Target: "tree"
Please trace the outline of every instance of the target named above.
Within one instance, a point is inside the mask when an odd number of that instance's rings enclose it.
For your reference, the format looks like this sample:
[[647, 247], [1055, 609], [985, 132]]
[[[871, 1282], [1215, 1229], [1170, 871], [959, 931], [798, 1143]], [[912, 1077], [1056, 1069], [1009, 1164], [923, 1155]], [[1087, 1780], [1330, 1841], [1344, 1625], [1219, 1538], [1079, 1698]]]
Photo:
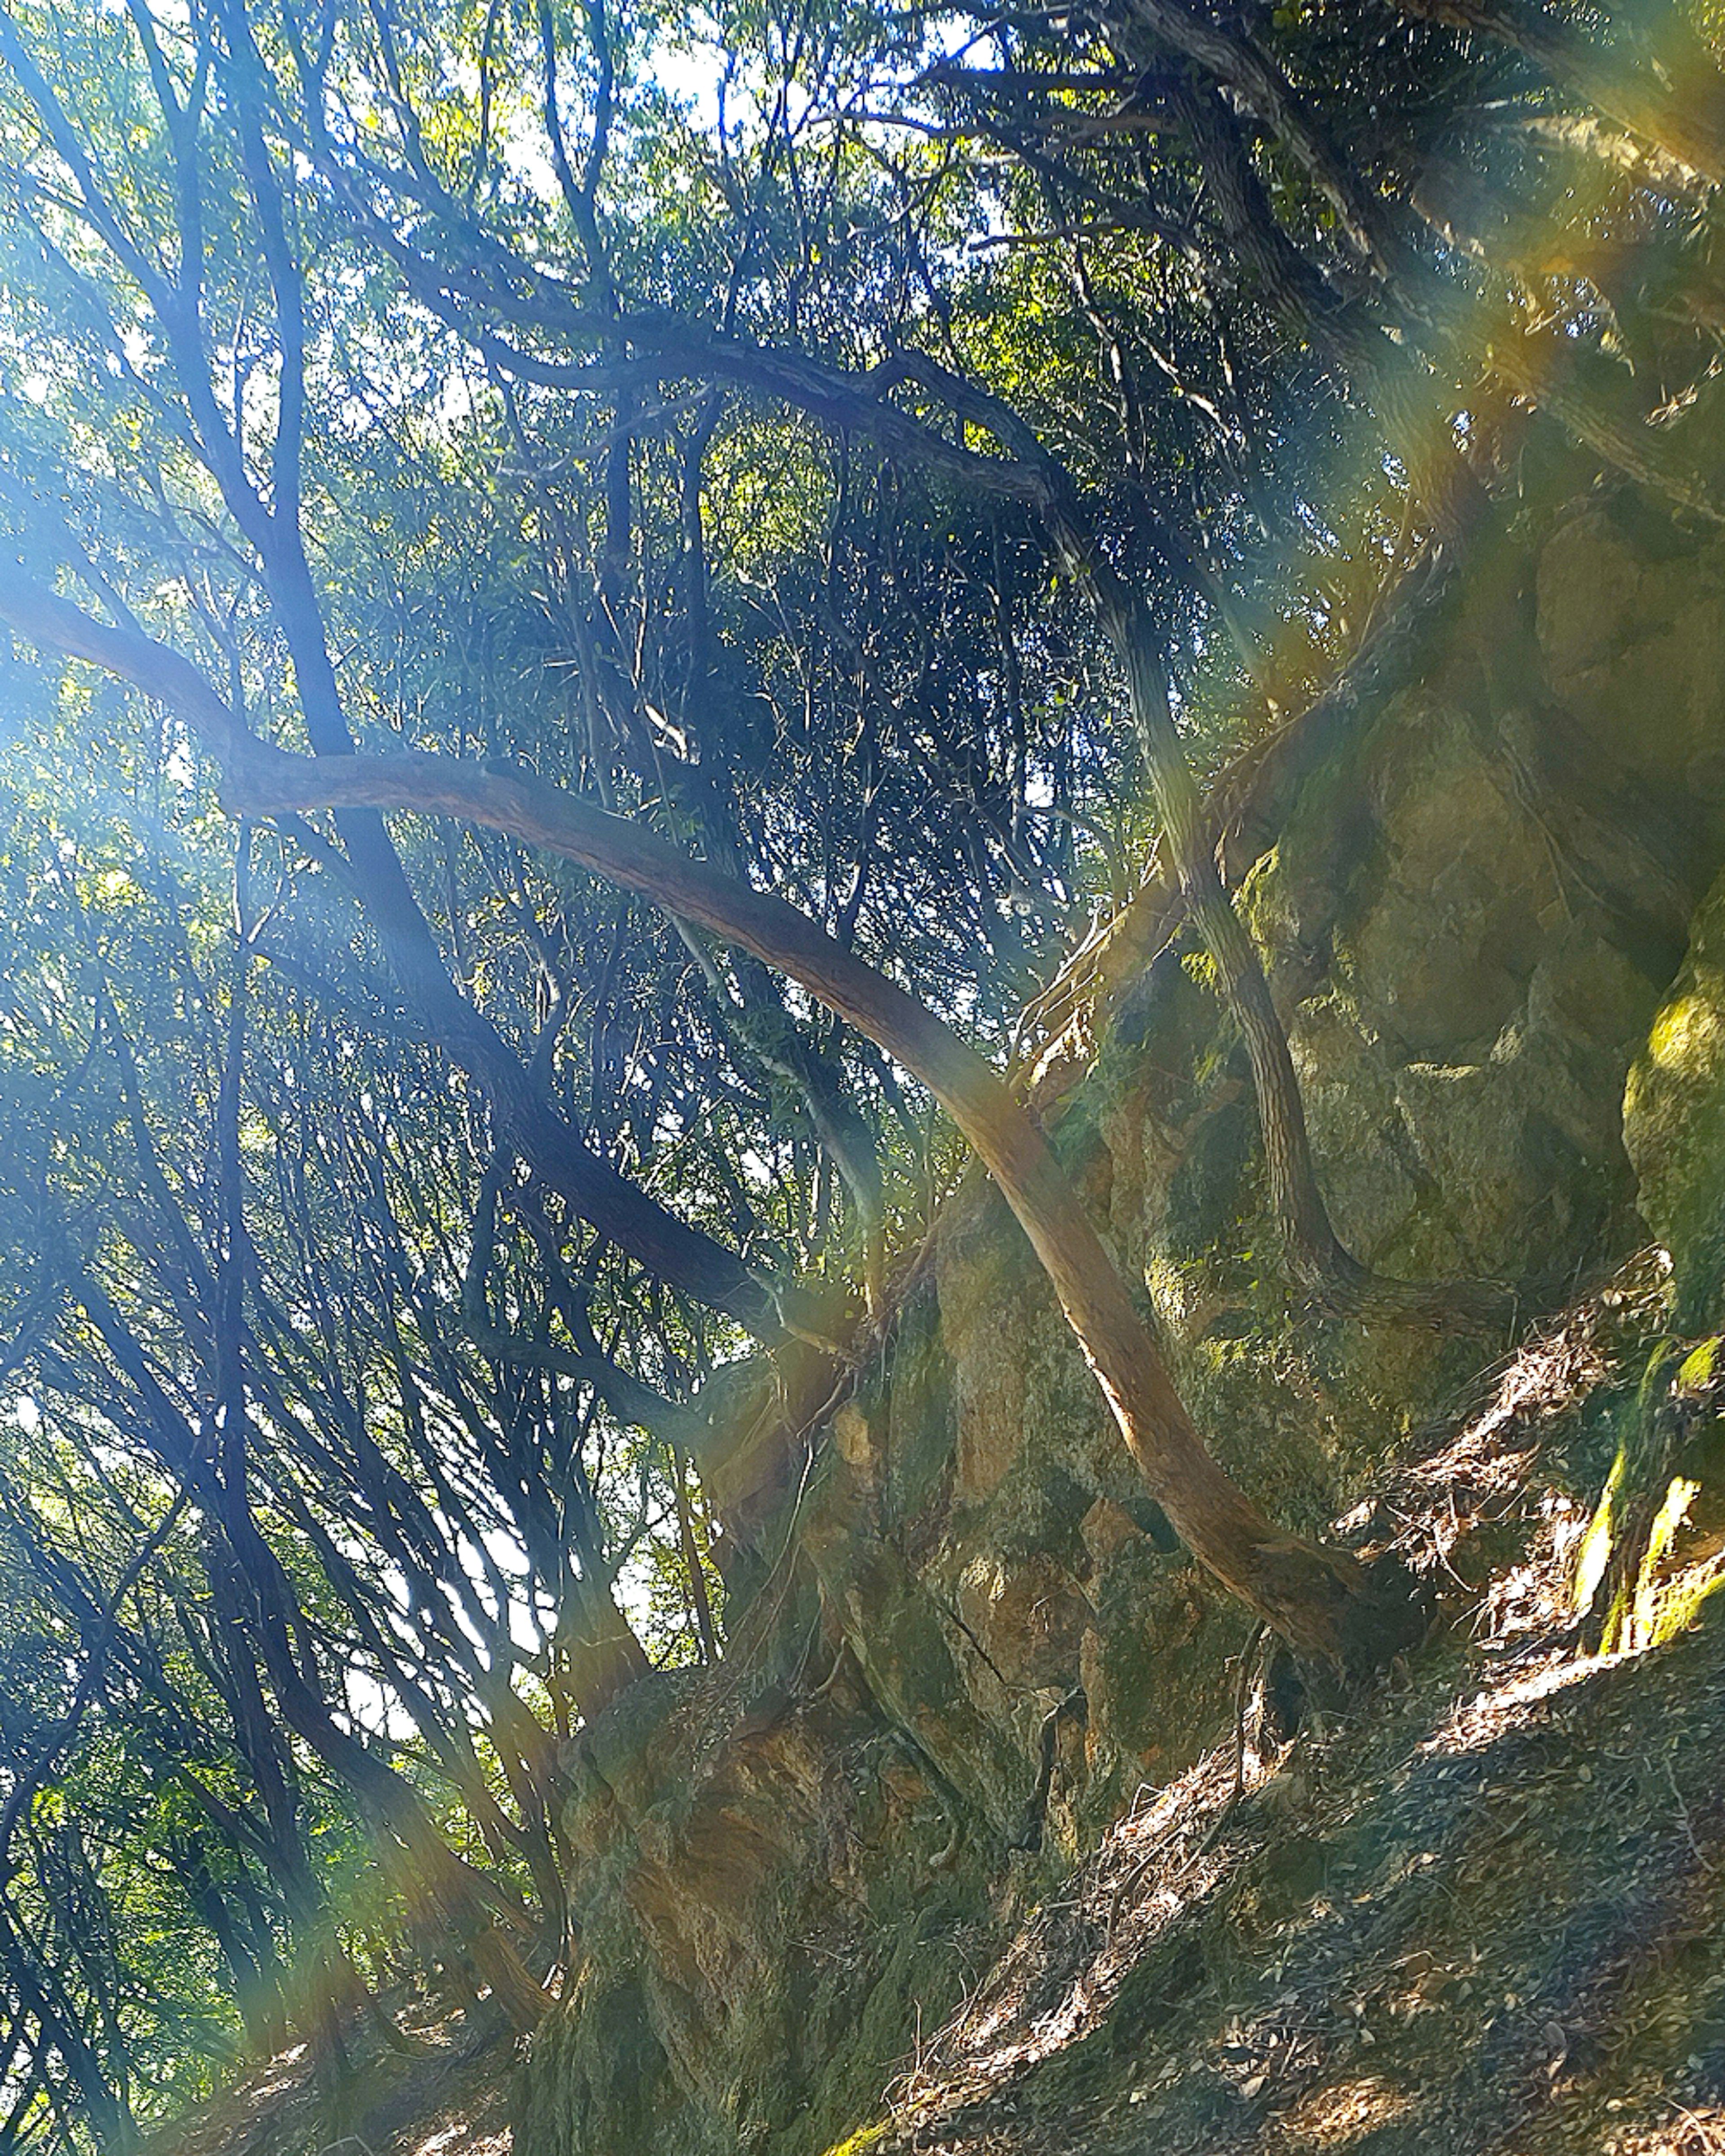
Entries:
[[[22, 1], [0, 15], [6, 234], [0, 287], [0, 614], [13, 626], [6, 908], [21, 947], [0, 1044], [9, 1116], [5, 1353], [30, 1424], [0, 1508], [27, 1585], [18, 1772], [0, 1803], [20, 1864], [0, 1938], [21, 2124], [121, 2143], [158, 2107], [154, 2063], [306, 2027], [331, 2070], [395, 1940], [535, 2017], [543, 1971], [572, 1955], [562, 1748], [657, 1661], [721, 1655], [698, 1476], [714, 1404], [752, 1335], [821, 1397], [957, 1160], [942, 1105], [1014, 1205], [1157, 1496], [1204, 1562], [1316, 1661], [1363, 1670], [1391, 1650], [1399, 1616], [1345, 1555], [1281, 1533], [1214, 1466], [1107, 1253], [1008, 1082], [1021, 1010], [1098, 916], [1178, 899], [1246, 1046], [1294, 1292], [1366, 1321], [1502, 1327], [1514, 1301], [1497, 1284], [1383, 1281], [1342, 1245], [1327, 1212], [1281, 1018], [1229, 890], [1263, 844], [1203, 782], [1242, 746], [1289, 767], [1416, 642], [1516, 457], [1582, 451], [1704, 522], [1717, 510], [1697, 424], [1719, 300], [1706, 262], [1715, 80], [1706, 49], [1532, 9], [1311, 6], [1266, 15], [1127, 0], [1092, 18], [909, 21], [791, 3], [726, 14], [711, 100], [669, 90], [656, 58], [701, 38], [644, 10], [223, 0], [72, 16]], [[220, 2027], [150, 1993], [115, 1942], [146, 1891]], [[66, 1793], [88, 1787], [102, 1827], [68, 1835]]]

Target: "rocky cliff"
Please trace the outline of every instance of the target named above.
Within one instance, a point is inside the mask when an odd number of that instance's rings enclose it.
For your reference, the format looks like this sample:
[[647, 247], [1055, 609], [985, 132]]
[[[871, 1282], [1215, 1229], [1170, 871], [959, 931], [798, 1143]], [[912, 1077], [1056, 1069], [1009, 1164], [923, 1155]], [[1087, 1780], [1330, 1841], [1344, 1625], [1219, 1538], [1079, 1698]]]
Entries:
[[[973, 1177], [944, 1211], [902, 1285], [890, 1321], [825, 1413], [793, 1430], [768, 1394], [740, 1400], [706, 1475], [727, 1523], [730, 1653], [722, 1668], [649, 1678], [579, 1739], [567, 1831], [585, 1955], [521, 2077], [521, 2156], [823, 2150], [879, 2111], [882, 2090], [971, 1982], [1012, 1922], [1146, 1785], [1168, 1782], [1224, 1729], [1246, 1620], [1182, 1554], [1136, 1477], [1024, 1243], [988, 1185]], [[1411, 1277], [1481, 1275], [1522, 1281], [1546, 1304], [1658, 1235], [1680, 1255], [1680, 1322], [1692, 1332], [1720, 1319], [1720, 1151], [1708, 1136], [1725, 1093], [1725, 897], [1698, 907], [1725, 857], [1725, 543], [1682, 532], [1628, 494], [1559, 489], [1481, 539], [1395, 680], [1307, 754], [1245, 880], [1245, 901], [1273, 965], [1337, 1229], [1377, 1269]], [[1311, 1531], [1348, 1512], [1466, 1393], [1495, 1344], [1365, 1329], [1313, 1317], [1289, 1291], [1264, 1207], [1245, 1063], [1187, 944], [1176, 939], [1117, 973], [1078, 1081], [1043, 1106], [1057, 1143], [1157, 1322], [1200, 1425], [1228, 1467], [1283, 1522]]]

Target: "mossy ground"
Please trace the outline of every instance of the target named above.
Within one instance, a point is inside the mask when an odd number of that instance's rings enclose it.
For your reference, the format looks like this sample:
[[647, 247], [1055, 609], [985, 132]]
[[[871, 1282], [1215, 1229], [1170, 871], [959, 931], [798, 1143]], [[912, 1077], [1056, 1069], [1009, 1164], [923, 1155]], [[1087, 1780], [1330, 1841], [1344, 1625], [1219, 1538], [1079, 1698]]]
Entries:
[[[1082, 1943], [1063, 1994], [1045, 1981], [1033, 2015], [1007, 2017], [954, 2061], [972, 2070], [947, 2088], [926, 2070], [883, 2148], [997, 2156], [1014, 2150], [1312, 2153], [1340, 2148], [1378, 2156], [1533, 2155], [1725, 2146], [1725, 1799], [1717, 1767], [1725, 1724], [1725, 1625], [1709, 1623], [1671, 1646], [1612, 1663], [1566, 1664], [1546, 1656], [1457, 1697], [1465, 1661], [1447, 1653], [1368, 1727], [1333, 1733], [1253, 1794], [1208, 1852], [1181, 1834], [1140, 1874], [1099, 1871], [1090, 1899], [1058, 1916], [1066, 1937]], [[1104, 1994], [1096, 1964], [1146, 1903], [1158, 1912], [1143, 1946]], [[1197, 1786], [1214, 1803], [1229, 1787], [1219, 1773]]]

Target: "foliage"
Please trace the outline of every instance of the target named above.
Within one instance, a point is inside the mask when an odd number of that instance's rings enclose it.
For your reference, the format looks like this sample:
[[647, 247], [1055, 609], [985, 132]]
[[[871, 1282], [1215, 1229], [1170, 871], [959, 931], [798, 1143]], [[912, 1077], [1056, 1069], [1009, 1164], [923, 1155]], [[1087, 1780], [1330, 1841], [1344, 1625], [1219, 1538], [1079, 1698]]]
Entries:
[[[1709, 180], [1672, 151], [1694, 129], [1623, 129], [1611, 90], [1648, 67], [1639, 24], [1562, 18], [1598, 54], [1592, 98], [1522, 49], [1379, 1], [1235, 13], [1153, 3], [1019, 19], [767, 0], [698, 12], [553, 0], [209, 0], [88, 9], [23, 0], [0, 17], [0, 508], [8, 552], [87, 604], [191, 654], [255, 733], [296, 748], [429, 748], [553, 778], [795, 905], [999, 1059], [1064, 954], [1132, 896], [1159, 829], [1115, 649], [1045, 513], [1051, 467], [1082, 501], [1099, 561], [1138, 593], [1200, 774], [1293, 719], [1368, 634], [1401, 569], [1558, 429], [1701, 516], [1712, 513], [1689, 407], [1705, 417], [1720, 321]], [[6, 1777], [0, 1830], [5, 2133], [54, 2147], [125, 2146], [245, 2050], [305, 2035], [338, 2075], [343, 2021], [404, 1967], [531, 2005], [572, 1943], [560, 1813], [569, 1739], [644, 1671], [718, 1653], [721, 1537], [698, 1472], [709, 1410], [756, 1337], [843, 1333], [922, 1227], [958, 1158], [926, 1093], [804, 997], [683, 921], [496, 834], [340, 814], [234, 826], [178, 718], [20, 638], [3, 656], [5, 979], [0, 1024]]]

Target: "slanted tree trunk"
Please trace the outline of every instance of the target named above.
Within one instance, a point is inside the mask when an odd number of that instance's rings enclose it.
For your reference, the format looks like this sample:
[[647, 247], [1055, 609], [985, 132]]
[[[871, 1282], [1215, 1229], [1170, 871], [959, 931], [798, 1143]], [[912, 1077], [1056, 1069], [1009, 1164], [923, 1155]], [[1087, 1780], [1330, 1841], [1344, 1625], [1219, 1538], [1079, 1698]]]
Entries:
[[[508, 1935], [526, 1937], [533, 1928], [506, 1891], [495, 1886], [449, 1846], [429, 1808], [409, 1781], [338, 1722], [298, 1656], [305, 1623], [287, 1574], [257, 1525], [247, 1493], [245, 1418], [231, 1348], [224, 1353], [220, 1459], [210, 1460], [157, 1383], [137, 1344], [95, 1281], [86, 1278], [79, 1292], [86, 1312], [136, 1394], [143, 1422], [164, 1461], [193, 1495], [220, 1541], [213, 1577], [227, 1567], [234, 1605], [223, 1614], [234, 1629], [233, 1661], [265, 1676], [284, 1723], [353, 1796], [375, 1830], [378, 1846], [427, 1928], [458, 1944], [479, 1968], [509, 2017], [524, 2031], [535, 2026], [549, 2001]], [[238, 1336], [232, 1322], [221, 1328], [224, 1343]]]
[[1189, 914], [1218, 971], [1219, 985], [1240, 1028], [1252, 1070], [1273, 1203], [1294, 1276], [1317, 1302], [1337, 1313], [1441, 1327], [1487, 1329], [1506, 1324], [1513, 1311], [1513, 1297], [1494, 1282], [1407, 1282], [1376, 1275], [1342, 1244], [1328, 1216], [1312, 1159], [1302, 1099], [1288, 1043], [1257, 949], [1221, 881], [1207, 820], [1169, 712], [1162, 667], [1140, 608], [1107, 598], [1101, 603], [1111, 629], [1127, 660], [1132, 708], [1145, 747], [1146, 760]]
[[110, 2080], [106, 2066], [80, 2025], [75, 2008], [56, 1980], [53, 1971], [39, 1963], [32, 1949], [27, 1928], [4, 1892], [0, 1889], [0, 1965], [17, 1999], [21, 2018], [35, 2023], [39, 2048], [57, 2053], [67, 2076], [74, 2086], [101, 2156], [131, 2156], [143, 2139], [126, 2090]]
[[429, 757], [347, 758], [317, 764], [268, 751], [241, 749], [230, 765], [230, 791], [248, 813], [360, 803], [465, 817], [557, 853], [679, 912], [779, 968], [929, 1084], [989, 1168], [1029, 1235], [1146, 1481], [1187, 1544], [1226, 1587], [1252, 1605], [1308, 1660], [1352, 1671], [1368, 1669], [1384, 1655], [1386, 1614], [1350, 1557], [1277, 1532], [1223, 1472], [1204, 1446], [1119, 1275], [1040, 1131], [991, 1069], [939, 1019], [783, 901], [728, 880], [629, 824], [544, 783]]

